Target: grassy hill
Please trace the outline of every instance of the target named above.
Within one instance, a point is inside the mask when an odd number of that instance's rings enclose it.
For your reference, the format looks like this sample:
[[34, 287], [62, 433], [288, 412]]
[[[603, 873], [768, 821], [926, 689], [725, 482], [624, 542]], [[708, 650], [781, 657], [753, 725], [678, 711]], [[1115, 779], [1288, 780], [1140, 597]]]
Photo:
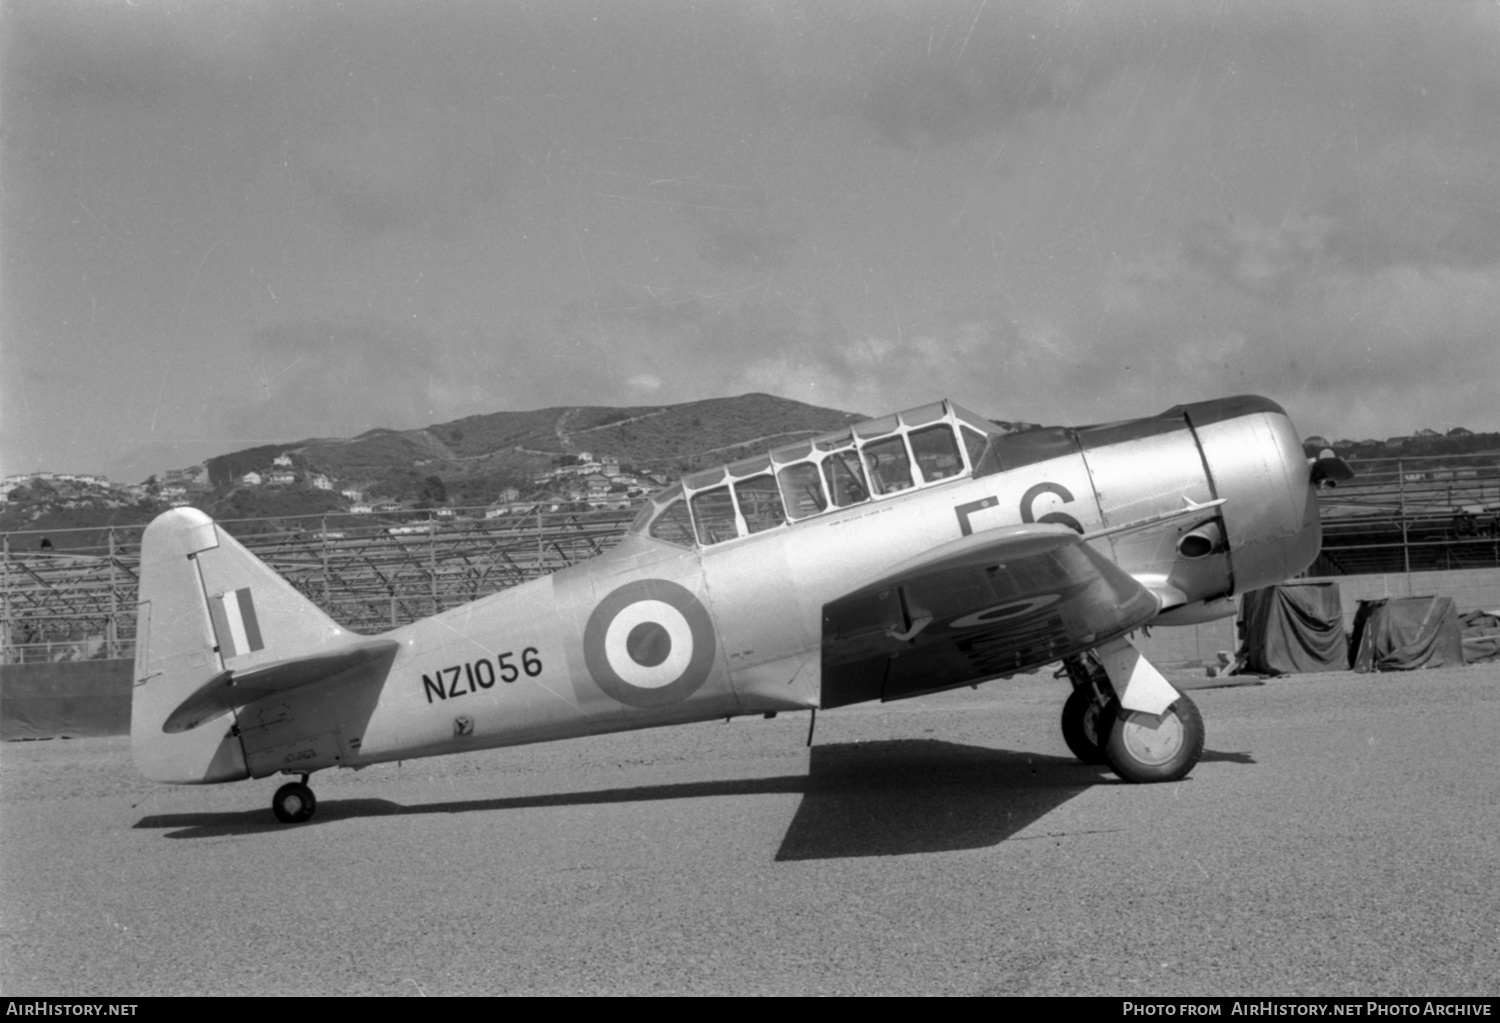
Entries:
[[[848, 425], [862, 416], [759, 393], [678, 404], [628, 407], [570, 406], [479, 415], [411, 430], [374, 429], [353, 438], [318, 438], [233, 451], [206, 461], [209, 487], [197, 486], [185, 499], [220, 519], [278, 519], [301, 515], [338, 515], [352, 504], [339, 490], [356, 488], [374, 501], [388, 500], [418, 506], [478, 507], [490, 504], [508, 487], [532, 495], [537, 476], [586, 452], [665, 480]], [[35, 544], [37, 532], [144, 524], [167, 506], [167, 495], [153, 490], [147, 500], [123, 496], [119, 491], [78, 484], [36, 483], [13, 493], [11, 502], [0, 504], [0, 531], [28, 533], [15, 541]], [[1406, 438], [1399, 448], [1388, 442], [1331, 442], [1340, 454], [1355, 461], [1389, 456], [1461, 455], [1488, 466], [1500, 449], [1500, 435], [1454, 431], [1447, 437]], [[295, 484], [248, 486], [240, 482], [247, 472], [269, 475], [280, 456], [289, 455]], [[53, 540], [61, 547], [85, 543], [84, 534], [63, 534]], [[334, 489], [316, 489], [311, 480], [321, 473]]]
[[304, 441], [265, 454], [266, 464], [279, 450], [291, 451], [298, 462], [349, 485], [368, 489], [383, 487], [395, 497], [429, 475], [441, 478], [451, 491], [495, 490], [524, 485], [563, 456], [588, 452], [597, 458], [607, 456], [647, 472], [674, 475], [841, 427], [862, 417], [762, 393], [673, 405], [630, 407], [558, 407], [522, 412], [496, 412], [408, 431], [376, 430], [348, 439]]
[[[207, 459], [208, 489], [199, 488], [186, 495], [190, 503], [221, 519], [273, 518], [346, 512], [351, 502], [338, 491], [357, 488], [374, 500], [470, 507], [488, 505], [507, 487], [531, 494], [536, 476], [585, 452], [665, 479], [842, 427], [864, 417], [760, 393], [680, 404], [631, 407], [554, 407], [530, 411], [489, 413], [412, 430], [375, 429], [353, 438], [312, 438], [286, 444], [257, 446]], [[147, 522], [167, 506], [164, 498], [125, 503], [70, 488], [58, 490], [49, 485], [0, 507], [0, 530], [28, 532], [128, 525]], [[243, 477], [252, 471], [268, 478], [282, 455], [290, 456], [295, 485], [243, 485]], [[317, 489], [309, 481], [321, 473], [335, 489]], [[74, 547], [82, 535], [57, 537], [58, 543]]]

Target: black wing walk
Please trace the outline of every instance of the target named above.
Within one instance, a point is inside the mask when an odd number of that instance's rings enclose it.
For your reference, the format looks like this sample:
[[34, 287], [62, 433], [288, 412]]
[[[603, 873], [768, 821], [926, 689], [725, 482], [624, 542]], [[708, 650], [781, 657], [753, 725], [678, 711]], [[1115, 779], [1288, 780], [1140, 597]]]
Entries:
[[1097, 645], [1140, 626], [1159, 610], [1159, 599], [1066, 525], [1029, 524], [985, 531], [948, 543], [893, 569], [824, 607], [822, 683], [822, 707], [833, 707], [877, 698], [889, 701], [1033, 669]]

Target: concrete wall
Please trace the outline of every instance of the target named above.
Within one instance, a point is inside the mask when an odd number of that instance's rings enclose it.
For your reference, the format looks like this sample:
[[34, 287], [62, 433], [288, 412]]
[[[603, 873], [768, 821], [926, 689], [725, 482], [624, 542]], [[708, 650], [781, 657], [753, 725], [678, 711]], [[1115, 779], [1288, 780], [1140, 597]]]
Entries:
[[[1500, 569], [1471, 569], [1464, 570], [1322, 577], [1305, 581], [1334, 581], [1339, 587], [1345, 628], [1352, 633], [1354, 617], [1361, 600], [1416, 596], [1452, 596], [1459, 614], [1475, 609], [1500, 610]], [[1231, 617], [1202, 625], [1153, 629], [1149, 637], [1135, 636], [1146, 658], [1160, 665], [1173, 666], [1206, 665], [1216, 663], [1218, 651], [1235, 652], [1239, 644], [1235, 618]]]
[[121, 659], [6, 665], [0, 665], [0, 740], [39, 738], [124, 735], [129, 733], [133, 661]]

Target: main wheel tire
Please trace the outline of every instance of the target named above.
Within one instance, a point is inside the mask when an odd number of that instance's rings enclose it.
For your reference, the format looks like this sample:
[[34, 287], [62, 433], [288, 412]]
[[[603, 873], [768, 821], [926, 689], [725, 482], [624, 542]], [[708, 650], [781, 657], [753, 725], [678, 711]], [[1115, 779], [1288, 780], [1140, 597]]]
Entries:
[[1062, 735], [1069, 749], [1082, 764], [1097, 765], [1106, 763], [1105, 747], [1116, 704], [1112, 701], [1102, 705], [1087, 688], [1076, 688], [1070, 695], [1064, 705], [1061, 720]]
[[1121, 709], [1113, 716], [1104, 750], [1108, 765], [1122, 780], [1135, 783], [1166, 782], [1178, 780], [1188, 774], [1198, 761], [1203, 750], [1205, 731], [1198, 709], [1188, 697], [1182, 696], [1160, 717]]
[[278, 789], [273, 799], [272, 809], [277, 819], [283, 823], [301, 823], [311, 819], [316, 807], [316, 799], [310, 787], [300, 782], [291, 782]]

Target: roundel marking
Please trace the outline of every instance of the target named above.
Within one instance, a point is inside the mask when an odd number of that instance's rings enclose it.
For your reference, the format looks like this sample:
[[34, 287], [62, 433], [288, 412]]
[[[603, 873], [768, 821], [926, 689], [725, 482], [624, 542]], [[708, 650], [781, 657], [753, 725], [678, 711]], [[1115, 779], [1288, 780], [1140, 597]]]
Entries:
[[1015, 601], [974, 612], [959, 618], [950, 623], [950, 628], [962, 629], [995, 624], [1019, 617], [1054, 604], [1061, 599], [1061, 594], [1046, 594], [1019, 601]]
[[700, 600], [682, 585], [664, 580], [648, 579], [627, 583], [610, 592], [591, 612], [583, 636], [584, 658], [591, 676], [604, 692], [621, 703], [640, 708], [663, 707], [686, 699], [704, 683], [713, 665], [716, 643], [712, 620]]

